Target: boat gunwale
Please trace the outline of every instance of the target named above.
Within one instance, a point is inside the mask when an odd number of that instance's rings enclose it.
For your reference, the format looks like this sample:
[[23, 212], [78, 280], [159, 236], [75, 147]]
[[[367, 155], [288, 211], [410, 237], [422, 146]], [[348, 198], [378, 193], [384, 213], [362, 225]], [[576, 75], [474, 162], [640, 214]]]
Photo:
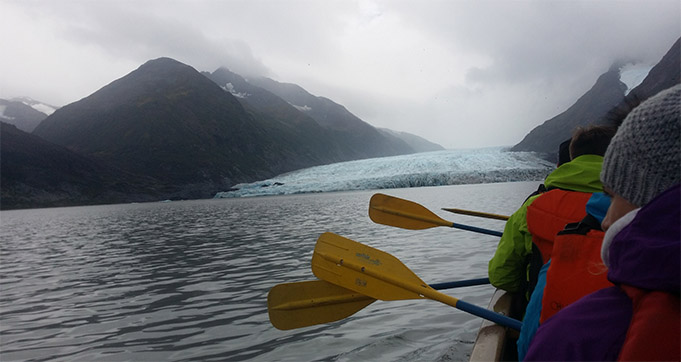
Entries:
[[[470, 356], [469, 362], [488, 361], [498, 361], [517, 360], [517, 352], [515, 348], [515, 342], [517, 338], [517, 334], [507, 328], [487, 320], [483, 320]], [[490, 300], [488, 309], [507, 316], [512, 316], [514, 311], [515, 300], [518, 296], [500, 289], [497, 289]]]

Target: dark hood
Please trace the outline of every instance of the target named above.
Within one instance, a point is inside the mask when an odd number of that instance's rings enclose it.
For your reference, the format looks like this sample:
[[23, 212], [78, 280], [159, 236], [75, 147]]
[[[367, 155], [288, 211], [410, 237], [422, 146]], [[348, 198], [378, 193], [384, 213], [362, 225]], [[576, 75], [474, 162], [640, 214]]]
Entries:
[[681, 199], [680, 186], [676, 185], [661, 194], [648, 204], [641, 208], [635, 218], [614, 237], [609, 249], [610, 268], [608, 277], [614, 284], [625, 284], [644, 289], [662, 291], [679, 294], [681, 279]]

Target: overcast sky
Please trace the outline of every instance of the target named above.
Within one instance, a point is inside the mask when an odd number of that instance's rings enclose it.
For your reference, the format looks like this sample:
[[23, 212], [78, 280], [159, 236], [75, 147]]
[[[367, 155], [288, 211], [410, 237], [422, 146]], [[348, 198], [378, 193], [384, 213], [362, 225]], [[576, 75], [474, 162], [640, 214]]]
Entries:
[[264, 75], [281, 82], [296, 83], [313, 94], [330, 98], [374, 126], [414, 133], [449, 148], [464, 148], [515, 145], [533, 128], [570, 107], [616, 59], [631, 59], [651, 65], [659, 61], [681, 34], [681, 0], [598, 1], [370, 0], [205, 0], [88, 0], [0, 0], [0, 98], [27, 96], [59, 107], [87, 96], [152, 59], [168, 56], [202, 71], [213, 71], [223, 65], [242, 75]]

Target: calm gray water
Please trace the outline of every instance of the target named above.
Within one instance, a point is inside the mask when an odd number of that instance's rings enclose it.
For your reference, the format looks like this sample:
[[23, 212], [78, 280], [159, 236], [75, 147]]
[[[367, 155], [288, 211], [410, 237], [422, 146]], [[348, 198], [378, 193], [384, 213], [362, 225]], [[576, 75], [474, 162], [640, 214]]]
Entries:
[[[309, 265], [317, 237], [328, 230], [392, 254], [428, 283], [484, 277], [498, 240], [494, 237], [443, 227], [417, 231], [404, 230], [372, 223], [366, 214], [372, 191], [355, 192], [252, 198], [6, 211], [0, 212], [0, 360], [59, 361], [241, 361], [310, 361], [315, 360], [362, 361], [467, 360], [481, 319], [431, 300], [376, 302], [349, 318], [333, 323], [289, 331], [280, 331], [270, 325], [267, 313], [267, 292], [276, 284], [315, 279]], [[451, 214], [438, 209], [448, 206], [503, 214], [513, 213], [538, 182], [508, 183], [383, 190], [384, 193], [416, 201], [447, 220], [502, 231], [504, 222]], [[449, 294], [484, 307], [494, 290], [488, 285], [444, 291]]]

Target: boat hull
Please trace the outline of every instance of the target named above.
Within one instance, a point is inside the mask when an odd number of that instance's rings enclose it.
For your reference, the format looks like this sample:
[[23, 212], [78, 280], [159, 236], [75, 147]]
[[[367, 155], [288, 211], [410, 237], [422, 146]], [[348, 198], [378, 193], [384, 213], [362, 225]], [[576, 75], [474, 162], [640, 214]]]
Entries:
[[[470, 362], [489, 361], [513, 361], [517, 360], [517, 352], [516, 343], [518, 336], [518, 332], [502, 326], [488, 320], [484, 320], [478, 333], [470, 358]], [[519, 296], [497, 289], [491, 299], [488, 308], [498, 313], [517, 318], [517, 313], [519, 301]]]

